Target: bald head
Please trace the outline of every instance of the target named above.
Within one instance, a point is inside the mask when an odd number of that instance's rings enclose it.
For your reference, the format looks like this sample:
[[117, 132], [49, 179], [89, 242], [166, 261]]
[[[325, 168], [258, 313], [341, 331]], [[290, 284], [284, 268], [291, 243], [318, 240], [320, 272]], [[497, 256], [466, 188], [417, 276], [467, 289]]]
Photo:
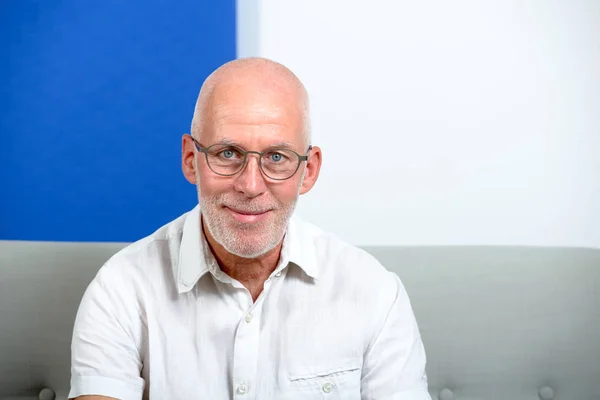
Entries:
[[297, 113], [301, 120], [301, 129], [305, 145], [310, 144], [310, 125], [308, 95], [306, 89], [296, 75], [286, 67], [276, 62], [262, 58], [243, 58], [226, 63], [213, 72], [205, 81], [200, 91], [196, 104], [192, 121], [191, 130], [192, 135], [200, 140], [208, 125], [224, 114], [230, 114], [236, 110], [265, 115], [274, 114], [285, 117], [294, 118]]

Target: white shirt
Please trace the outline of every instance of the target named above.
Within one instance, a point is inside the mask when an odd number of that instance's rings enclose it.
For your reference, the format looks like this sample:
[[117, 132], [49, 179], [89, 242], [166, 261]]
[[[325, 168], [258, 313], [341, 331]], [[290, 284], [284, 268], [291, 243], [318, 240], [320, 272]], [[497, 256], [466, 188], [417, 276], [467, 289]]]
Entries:
[[425, 370], [425, 352], [408, 296], [399, 278], [385, 269], [369, 254], [293, 216], [286, 233], [279, 264], [265, 284], [263, 292], [254, 303], [248, 290], [220, 270], [201, 232], [199, 207], [197, 207], [151, 235], [123, 249], [106, 263], [86, 290], [77, 314], [72, 341], [72, 369], [70, 398], [88, 394], [96, 394], [125, 400], [230, 399], [242, 400], [293, 399], [376, 399], [429, 400]]

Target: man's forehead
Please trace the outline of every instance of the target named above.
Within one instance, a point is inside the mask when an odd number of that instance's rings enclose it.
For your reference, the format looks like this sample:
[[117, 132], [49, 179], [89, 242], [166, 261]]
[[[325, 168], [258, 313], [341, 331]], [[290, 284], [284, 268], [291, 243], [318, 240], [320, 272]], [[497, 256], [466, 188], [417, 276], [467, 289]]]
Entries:
[[284, 96], [274, 96], [262, 93], [251, 95], [247, 93], [229, 91], [226, 97], [221, 98], [217, 97], [210, 104], [206, 114], [208, 122], [217, 130], [232, 128], [234, 129], [243, 128], [250, 130], [260, 130], [285, 133], [295, 132], [302, 129], [303, 111], [302, 106], [299, 102]]
[[283, 87], [270, 82], [235, 81], [216, 85], [213, 89], [210, 95], [210, 100], [207, 105], [216, 109], [224, 107], [234, 108], [249, 108], [296, 109], [304, 103], [304, 97], [302, 93], [289, 87]]
[[219, 119], [231, 122], [238, 120], [252, 120], [265, 121], [265, 123], [272, 123], [269, 121], [277, 121], [288, 118], [293, 118], [297, 116], [302, 109], [289, 104], [284, 104], [277, 102], [264, 101], [260, 99], [238, 99], [214, 104], [210, 111], [211, 114]]
[[303, 126], [299, 124], [248, 123], [241, 120], [235, 123], [224, 121], [217, 121], [209, 126], [203, 135], [203, 139], [208, 140], [212, 143], [235, 144], [243, 147], [250, 144], [260, 145], [262, 147], [282, 147], [295, 149], [303, 145], [304, 141]]

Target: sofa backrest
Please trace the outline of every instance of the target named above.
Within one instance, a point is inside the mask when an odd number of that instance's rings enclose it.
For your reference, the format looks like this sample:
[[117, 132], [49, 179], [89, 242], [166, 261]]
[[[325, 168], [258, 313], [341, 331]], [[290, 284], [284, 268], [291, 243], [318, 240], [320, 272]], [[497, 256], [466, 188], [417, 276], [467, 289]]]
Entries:
[[521, 247], [395, 247], [366, 249], [400, 276], [409, 294], [422, 335], [428, 360], [427, 368], [430, 392], [441, 399], [505, 399], [600, 399], [600, 249]]
[[0, 398], [38, 399], [38, 393], [45, 387], [54, 389], [57, 399], [67, 399], [70, 377], [70, 345], [75, 316], [80, 301], [86, 288], [104, 262], [125, 245], [118, 243], [71, 243], [12, 241], [0, 241]]
[[[600, 249], [501, 247], [371, 247], [366, 249], [402, 279], [411, 299], [423, 337], [428, 359], [427, 370], [433, 400], [468, 399], [600, 399]], [[106, 260], [125, 245], [120, 243], [69, 243], [0, 241], [0, 399], [36, 399], [42, 388], [53, 388], [57, 399], [67, 399], [70, 372], [70, 341], [76, 311], [86, 287]]]

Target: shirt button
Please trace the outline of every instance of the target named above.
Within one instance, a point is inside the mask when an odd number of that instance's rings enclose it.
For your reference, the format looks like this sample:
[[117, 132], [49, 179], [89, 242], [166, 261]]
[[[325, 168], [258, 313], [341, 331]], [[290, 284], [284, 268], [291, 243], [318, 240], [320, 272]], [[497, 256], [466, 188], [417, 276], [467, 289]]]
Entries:
[[248, 385], [244, 383], [241, 383], [238, 387], [237, 391], [238, 391], [239, 394], [246, 394], [248, 391]]
[[275, 275], [276, 277], [280, 277], [281, 276], [281, 272], [277, 272]]
[[252, 313], [248, 313], [245, 317], [245, 321], [248, 323], [250, 323], [253, 318], [253, 317]]
[[324, 384], [322, 388], [323, 392], [328, 393], [329, 393], [333, 390], [334, 386], [330, 383], [328, 382]]

